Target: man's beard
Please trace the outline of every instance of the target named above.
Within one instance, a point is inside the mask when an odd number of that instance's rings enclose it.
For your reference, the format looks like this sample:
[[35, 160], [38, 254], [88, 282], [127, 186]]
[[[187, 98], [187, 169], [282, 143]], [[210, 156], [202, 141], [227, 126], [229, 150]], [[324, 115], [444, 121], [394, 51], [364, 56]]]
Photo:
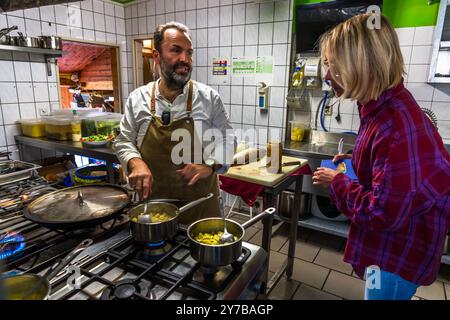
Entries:
[[[165, 61], [161, 58], [160, 68], [161, 70], [161, 75], [164, 79], [169, 89], [175, 90], [182, 89], [190, 79], [192, 71], [192, 68], [188, 64], [181, 62], [177, 63], [172, 66], [170, 66], [164, 62]], [[185, 67], [189, 68], [189, 73], [186, 75], [180, 75], [174, 71], [179, 67]]]

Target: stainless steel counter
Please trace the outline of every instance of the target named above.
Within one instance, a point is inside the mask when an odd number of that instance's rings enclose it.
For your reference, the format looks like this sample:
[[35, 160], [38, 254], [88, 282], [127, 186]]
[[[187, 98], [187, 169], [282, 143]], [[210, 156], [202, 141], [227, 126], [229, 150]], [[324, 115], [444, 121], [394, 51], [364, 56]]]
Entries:
[[20, 158], [22, 159], [27, 146], [44, 149], [84, 156], [106, 161], [106, 164], [109, 182], [114, 184], [114, 176], [113, 163], [117, 163], [119, 162], [112, 148], [85, 148], [81, 142], [65, 141], [52, 140], [45, 138], [33, 138], [19, 135], [14, 137], [19, 148]]

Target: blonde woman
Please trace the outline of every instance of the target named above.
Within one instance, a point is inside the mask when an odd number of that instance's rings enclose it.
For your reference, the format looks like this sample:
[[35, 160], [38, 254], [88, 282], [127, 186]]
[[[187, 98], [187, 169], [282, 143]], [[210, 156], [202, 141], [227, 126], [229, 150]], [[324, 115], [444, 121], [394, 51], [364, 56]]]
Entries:
[[[411, 299], [419, 285], [429, 285], [435, 281], [439, 270], [447, 230], [450, 226], [450, 158], [436, 129], [420, 109], [410, 92], [404, 87], [403, 80], [404, 65], [396, 33], [385, 17], [381, 17], [381, 29], [367, 28], [368, 13], [352, 18], [334, 28], [321, 38], [321, 53], [326, 72], [325, 78], [331, 82], [332, 87], [339, 97], [357, 100], [360, 119], [360, 127], [352, 158], [352, 163], [359, 180], [354, 182], [344, 174], [327, 168], [318, 168], [313, 177], [314, 184], [329, 187], [331, 197], [340, 211], [350, 219], [351, 224], [343, 260], [350, 263], [361, 278], [366, 277], [365, 299]], [[335, 162], [346, 156], [335, 156]]]

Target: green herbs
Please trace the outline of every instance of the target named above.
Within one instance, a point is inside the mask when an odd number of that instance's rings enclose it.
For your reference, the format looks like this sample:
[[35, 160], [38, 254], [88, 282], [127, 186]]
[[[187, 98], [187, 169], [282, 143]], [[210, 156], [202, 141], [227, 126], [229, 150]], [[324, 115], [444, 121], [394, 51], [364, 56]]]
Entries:
[[111, 135], [106, 135], [96, 134], [98, 135], [93, 135], [86, 137], [82, 137], [81, 140], [83, 142], [96, 142], [112, 140], [115, 138]]

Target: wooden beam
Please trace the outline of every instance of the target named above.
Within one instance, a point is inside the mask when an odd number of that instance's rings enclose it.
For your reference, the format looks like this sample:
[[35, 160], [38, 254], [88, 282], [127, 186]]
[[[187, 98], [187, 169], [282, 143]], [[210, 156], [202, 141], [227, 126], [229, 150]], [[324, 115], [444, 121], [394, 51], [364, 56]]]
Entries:
[[88, 90], [104, 90], [113, 91], [113, 82], [111, 81], [99, 81], [95, 82], [87, 82], [83, 89]]

